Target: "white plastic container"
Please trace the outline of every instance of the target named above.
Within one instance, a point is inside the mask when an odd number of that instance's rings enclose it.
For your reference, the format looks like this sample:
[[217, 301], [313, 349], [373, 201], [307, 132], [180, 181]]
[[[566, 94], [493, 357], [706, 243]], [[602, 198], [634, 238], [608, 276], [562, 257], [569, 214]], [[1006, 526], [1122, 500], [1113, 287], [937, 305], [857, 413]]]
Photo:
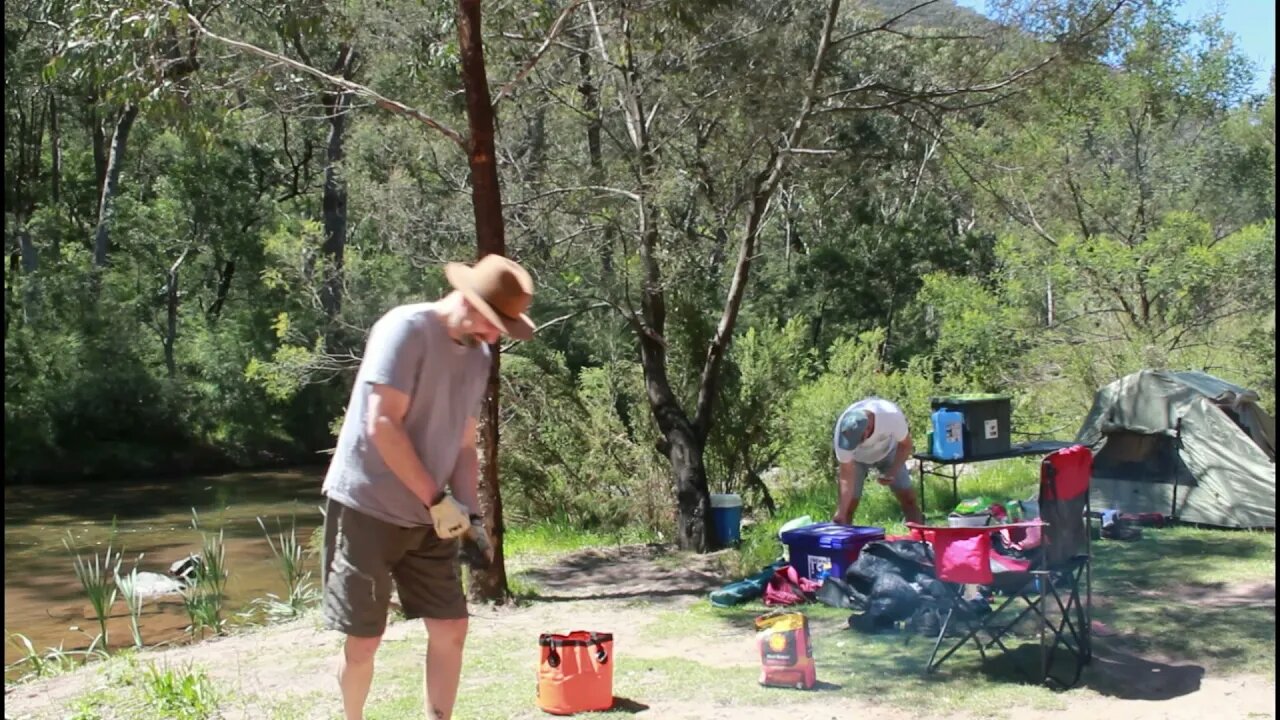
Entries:
[[805, 515], [788, 521], [781, 526], [778, 532], [779, 538], [784, 533], [794, 529], [814, 524], [811, 516]]
[[[783, 533], [799, 528], [815, 524], [810, 515], [805, 515], [788, 521], [781, 526], [778, 532], [779, 539], [781, 539]], [[783, 546], [782, 556], [785, 561], [790, 561], [790, 548], [784, 541]]]
[[989, 524], [991, 518], [990, 513], [985, 512], [969, 515], [964, 515], [952, 514], [948, 516], [948, 525], [951, 527], [984, 527]]

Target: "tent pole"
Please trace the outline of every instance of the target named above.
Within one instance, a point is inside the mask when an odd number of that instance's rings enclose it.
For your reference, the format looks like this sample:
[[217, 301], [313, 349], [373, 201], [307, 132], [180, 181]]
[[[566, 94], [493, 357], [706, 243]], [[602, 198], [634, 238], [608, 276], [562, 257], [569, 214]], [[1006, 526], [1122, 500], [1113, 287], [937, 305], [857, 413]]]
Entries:
[[[1177, 497], [1178, 481], [1180, 472], [1175, 469], [1173, 480], [1173, 488], [1170, 518], [1174, 522], [1177, 518]], [[1182, 418], [1178, 417], [1175, 423], [1175, 444], [1180, 462], [1181, 460], [1181, 451], [1182, 447], [1181, 432]]]

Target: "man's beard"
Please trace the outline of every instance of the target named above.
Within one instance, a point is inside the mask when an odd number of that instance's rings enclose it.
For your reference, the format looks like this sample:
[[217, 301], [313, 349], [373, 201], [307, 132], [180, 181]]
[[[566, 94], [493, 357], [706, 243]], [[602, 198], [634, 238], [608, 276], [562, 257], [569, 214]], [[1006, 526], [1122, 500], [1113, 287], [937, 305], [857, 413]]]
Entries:
[[465, 346], [474, 348], [480, 345], [481, 341], [475, 334], [464, 332], [459, 335], [457, 341], [458, 343]]

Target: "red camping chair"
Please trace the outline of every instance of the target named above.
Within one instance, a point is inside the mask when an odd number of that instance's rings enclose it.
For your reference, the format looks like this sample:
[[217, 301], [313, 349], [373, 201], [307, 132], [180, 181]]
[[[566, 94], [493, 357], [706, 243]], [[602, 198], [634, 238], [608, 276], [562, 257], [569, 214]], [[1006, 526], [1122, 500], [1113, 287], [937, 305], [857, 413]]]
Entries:
[[[1092, 657], [1090, 632], [1091, 610], [1091, 571], [1086, 517], [1093, 455], [1087, 447], [1077, 445], [1049, 454], [1041, 464], [1039, 496], [1040, 519], [1027, 522], [981, 527], [934, 527], [908, 523], [914, 536], [930, 545], [937, 577], [953, 591], [926, 671], [931, 673], [960, 648], [972, 641], [985, 663], [988, 651], [996, 648], [1007, 653], [1016, 627], [1029, 615], [1037, 622], [1041, 651], [1039, 672], [1032, 678], [1039, 683], [1051, 683], [1067, 688], [1075, 685]], [[1008, 595], [993, 611], [984, 612], [989, 606], [968, 601], [963, 596], [965, 584], [993, 587]], [[1063, 675], [1056, 666], [1062, 651], [1070, 657], [1070, 671]], [[939, 650], [947, 637], [961, 636], [939, 657]], [[1009, 547], [1025, 551], [1022, 558], [1010, 556]], [[995, 545], [1002, 545], [1006, 552], [996, 552]]]

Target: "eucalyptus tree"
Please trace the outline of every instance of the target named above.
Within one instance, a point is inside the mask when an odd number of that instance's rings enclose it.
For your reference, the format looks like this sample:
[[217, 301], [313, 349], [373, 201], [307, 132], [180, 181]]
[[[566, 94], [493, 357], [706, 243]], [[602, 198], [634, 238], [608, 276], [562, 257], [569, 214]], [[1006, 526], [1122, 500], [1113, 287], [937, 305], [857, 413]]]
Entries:
[[[304, 34], [317, 32], [314, 23], [299, 22], [289, 9], [275, 25], [284, 49], [300, 56], [293, 59], [245, 41], [215, 34], [196, 16], [186, 16], [197, 36], [210, 38], [319, 80], [326, 89], [326, 106], [331, 120], [328, 159], [331, 164], [341, 160], [343, 124], [334, 119], [346, 113], [348, 98], [359, 97], [425, 125], [449, 142], [452, 151], [460, 151], [467, 164], [477, 256], [506, 253], [505, 229], [494, 137], [494, 99], [490, 97], [481, 27], [481, 3], [477, 0], [459, 0], [455, 15], [457, 39], [454, 52], [467, 129], [465, 133], [452, 129], [451, 124], [351, 80], [352, 51], [349, 41], [339, 44], [339, 62], [330, 73], [317, 68], [305, 51]], [[498, 472], [499, 353], [494, 353], [485, 408], [480, 425], [483, 452], [480, 495], [496, 550], [491, 567], [478, 570], [473, 592], [484, 599], [501, 602], [509, 597], [502, 554], [503, 521]], [[325, 214], [326, 251], [334, 262], [334, 273], [326, 283], [325, 310], [336, 313], [342, 247], [346, 230], [346, 189], [333, 174], [326, 174]], [[546, 46], [576, 3], [569, 3], [548, 30]], [[325, 3], [318, 3], [312, 19], [324, 17]], [[523, 74], [539, 59], [535, 54]]]
[[1245, 367], [1242, 350], [1274, 328], [1274, 167], [1273, 118], [1266, 111], [1273, 99], [1247, 97], [1250, 69], [1214, 16], [1198, 21], [1179, 21], [1173, 3], [1151, 0], [1129, 4], [1119, 14], [1106, 41], [1091, 49], [1092, 61], [1062, 68], [1053, 81], [1026, 94], [1025, 101], [990, 111], [979, 128], [956, 126], [949, 143], [949, 162], [986, 201], [986, 214], [1004, 228], [1000, 252], [1006, 300], [1030, 312], [1029, 346], [1042, 348], [1024, 370], [1036, 375], [1067, 373], [1082, 397], [1105, 382], [1142, 367], [1193, 366], [1256, 383], [1262, 377]]
[[705, 455], [725, 377], [726, 359], [745, 304], [753, 268], [762, 257], [762, 240], [778, 232], [778, 193], [802, 192], [812, 167], [838, 163], [867, 149], [848, 137], [846, 116], [901, 116], [919, 110], [919, 124], [936, 134], [935, 115], [1000, 101], [1061, 56], [1067, 47], [1106, 22], [1115, 5], [1091, 5], [1079, 26], [1022, 54], [1004, 52], [1022, 31], [1014, 27], [955, 32], [916, 28], [909, 20], [936, 2], [911, 4], [887, 13], [865, 4], [843, 10], [839, 2], [819, 8], [803, 3], [714, 3], [697, 6], [663, 2], [586, 3], [588, 25], [571, 29], [565, 45], [574, 62], [551, 66], [562, 72], [542, 78], [544, 94], [578, 122], [577, 136], [562, 122], [551, 125], [550, 181], [529, 194], [562, 235], [584, 238], [594, 264], [576, 263], [569, 274], [580, 304], [607, 303], [631, 337], [644, 374], [646, 397], [659, 435], [658, 448], [671, 464], [677, 512], [677, 542], [684, 548], [705, 549], [708, 539], [708, 485]]

